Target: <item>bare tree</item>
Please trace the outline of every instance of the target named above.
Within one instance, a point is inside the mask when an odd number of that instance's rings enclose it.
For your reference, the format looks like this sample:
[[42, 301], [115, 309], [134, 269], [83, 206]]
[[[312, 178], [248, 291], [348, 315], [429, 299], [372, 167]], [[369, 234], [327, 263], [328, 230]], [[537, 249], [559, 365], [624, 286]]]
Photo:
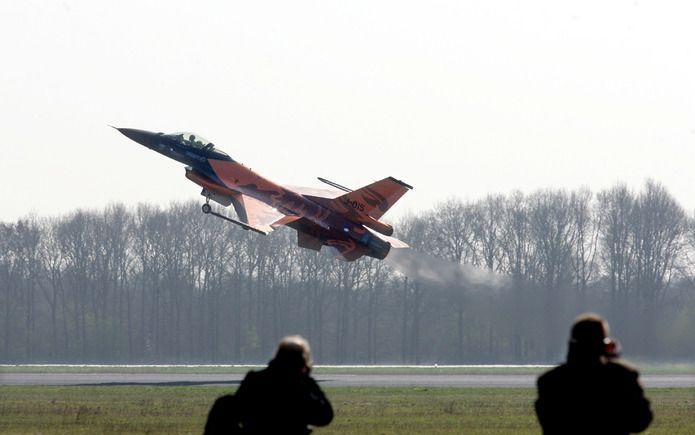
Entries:
[[475, 204], [473, 212], [473, 236], [477, 250], [481, 259], [481, 265], [492, 271], [499, 271], [501, 267], [502, 247], [501, 249], [502, 230], [501, 226], [504, 213], [505, 199], [502, 195], [488, 195], [485, 199]]
[[574, 277], [575, 287], [578, 294], [580, 311], [584, 311], [587, 306], [587, 289], [596, 271], [596, 256], [598, 248], [598, 239], [601, 222], [600, 215], [591, 203], [592, 193], [587, 189], [581, 189], [572, 193], [570, 198], [573, 223], [576, 233], [575, 241], [571, 258], [574, 271]]
[[[421, 350], [421, 333], [423, 310], [423, 295], [426, 287], [415, 279], [410, 279], [406, 276], [396, 275], [398, 280], [402, 282], [401, 302], [402, 306], [401, 329], [401, 360], [404, 362], [420, 360]], [[408, 216], [402, 219], [398, 226], [400, 230], [399, 236], [408, 241], [412, 249], [421, 252], [430, 252], [442, 239], [438, 239], [436, 230], [431, 229], [430, 224], [435, 218], [436, 210], [431, 214], [420, 217]], [[450, 245], [454, 252], [459, 252], [463, 254], [463, 250], [458, 251], [464, 241], [460, 239]], [[452, 211], [458, 207], [452, 205]]]
[[431, 234], [431, 236], [418, 242], [423, 248], [442, 258], [450, 260], [458, 264], [464, 263], [477, 264], [478, 260], [474, 242], [475, 226], [479, 222], [474, 222], [475, 216], [471, 206], [455, 199], [451, 199], [436, 206], [430, 217], [431, 221], [431, 227], [436, 229], [427, 231], [423, 234]]
[[575, 243], [576, 233], [572, 218], [569, 197], [564, 191], [541, 191], [530, 197], [530, 232], [532, 236], [534, 245], [534, 252], [538, 259], [539, 273], [536, 279], [544, 290], [543, 301], [543, 309], [544, 325], [543, 330], [546, 360], [551, 361], [556, 358], [563, 347], [564, 334], [562, 329], [566, 319], [565, 307], [567, 287], [571, 281], [571, 259], [572, 249]]
[[18, 323], [18, 319], [16, 314], [20, 299], [21, 271], [22, 268], [21, 261], [14, 248], [16, 235], [14, 225], [8, 224], [0, 224], [0, 301], [2, 308], [2, 320], [3, 328], [1, 352], [9, 360], [14, 360], [19, 356], [16, 348], [17, 344], [13, 341], [17, 334], [15, 331]]
[[643, 319], [637, 324], [642, 328], [643, 348], [652, 351], [656, 341], [654, 336], [656, 316], [664, 301], [665, 292], [676, 272], [676, 262], [683, 247], [683, 238], [686, 227], [686, 214], [663, 186], [652, 181], [648, 180], [637, 199], [636, 206], [634, 235], [635, 239], [635, 281], [636, 299], [640, 302]]
[[[298, 262], [297, 266], [299, 270], [298, 281], [299, 291], [307, 292], [305, 313], [307, 337], [312, 343], [313, 352], [319, 360], [327, 357], [326, 347], [324, 343], [327, 328], [325, 315], [328, 308], [328, 303], [331, 298], [329, 293], [330, 281], [330, 275], [329, 271], [332, 267], [332, 260], [324, 253], [303, 249], [298, 249], [295, 254]], [[294, 244], [294, 239], [289, 242]]]
[[619, 185], [598, 194], [599, 218], [602, 223], [600, 230], [601, 258], [609, 284], [609, 317], [618, 331], [626, 330], [627, 313], [630, 308], [630, 302], [628, 297], [635, 271], [634, 259], [636, 254], [633, 242], [633, 226], [636, 203], [634, 195], [625, 185]]
[[[42, 235], [39, 250], [40, 260], [43, 266], [45, 276], [38, 283], [50, 311], [50, 331], [49, 360], [56, 361], [61, 357], [65, 358], [65, 351], [67, 336], [67, 328], [65, 312], [66, 308], [65, 290], [63, 285], [65, 270], [67, 266], [65, 257], [61, 250], [56, 234], [58, 220], [52, 219], [42, 221]], [[59, 316], [63, 321], [59, 323]], [[62, 316], [60, 311], [62, 307]]]
[[367, 341], [366, 345], [367, 349], [367, 361], [373, 364], [377, 362], [377, 356], [378, 352], [377, 343], [377, 333], [380, 310], [383, 309], [380, 305], [380, 297], [384, 292], [387, 283], [390, 278], [389, 270], [382, 261], [370, 259], [366, 261], [365, 280], [365, 284], [368, 298], [366, 315], [367, 319]]
[[527, 198], [520, 192], [515, 192], [506, 199], [504, 213], [501, 217], [501, 249], [504, 266], [503, 270], [517, 279], [531, 279], [536, 273], [536, 260], [533, 254], [533, 246], [531, 242], [529, 208]]
[[503, 214], [500, 218], [501, 224], [500, 248], [502, 257], [502, 270], [511, 276], [512, 282], [510, 291], [512, 296], [507, 299], [505, 310], [513, 355], [515, 361], [523, 361], [527, 359], [528, 341], [533, 339], [534, 335], [529, 332], [531, 321], [534, 317], [528, 303], [532, 298], [528, 292], [530, 280], [536, 276], [537, 260], [533, 252], [533, 246], [530, 227], [530, 221], [528, 200], [522, 193], [517, 191], [506, 198]]
[[336, 347], [336, 352], [335, 361], [340, 364], [345, 362], [348, 356], [350, 333], [352, 329], [351, 320], [354, 320], [354, 298], [359, 289], [366, 271], [363, 262], [338, 262], [332, 266], [332, 273], [334, 278], [337, 293], [336, 316], [336, 335], [335, 339]]

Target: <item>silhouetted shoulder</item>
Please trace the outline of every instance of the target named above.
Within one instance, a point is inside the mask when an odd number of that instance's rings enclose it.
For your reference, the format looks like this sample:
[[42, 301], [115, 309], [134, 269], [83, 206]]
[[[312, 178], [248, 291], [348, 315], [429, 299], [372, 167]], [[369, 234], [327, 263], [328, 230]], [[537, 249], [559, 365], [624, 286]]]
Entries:
[[538, 387], [558, 385], [562, 380], [570, 378], [576, 370], [566, 364], [563, 364], [551, 369], [544, 373], [538, 378], [537, 383]]
[[262, 434], [270, 433], [297, 434], [303, 434], [308, 433], [307, 425], [322, 426], [329, 424], [333, 417], [333, 411], [331, 405], [315, 381], [309, 376], [290, 376], [272, 367], [257, 371], [248, 372], [237, 391], [236, 396], [238, 401], [237, 406], [240, 413], [241, 424], [244, 428], [245, 433]]
[[639, 374], [636, 368], [635, 368], [628, 363], [624, 361], [618, 360], [611, 360], [605, 363], [606, 370], [610, 370], [611, 373], [620, 374], [627, 376], [631, 376], [638, 377]]
[[615, 388], [619, 389], [622, 393], [620, 397], [624, 404], [621, 410], [623, 414], [625, 423], [631, 433], [636, 433], [645, 430], [649, 425], [653, 418], [649, 400], [645, 397], [643, 389], [638, 379], [639, 375], [638, 371], [628, 364], [623, 362], [611, 361], [606, 364], [606, 370], [615, 381]]
[[567, 370], [567, 366], [563, 364], [553, 368], [549, 370], [544, 373], [538, 378], [538, 382], [547, 382], [548, 380], [563, 376]]
[[247, 373], [242, 381], [242, 385], [245, 383], [254, 383], [259, 381], [264, 378], [266, 369], [262, 369], [257, 371], [251, 370]]
[[240, 433], [240, 419], [238, 407], [238, 401], [235, 395], [225, 395], [216, 399], [209, 413], [204, 430], [204, 435], [212, 435], [233, 434]]

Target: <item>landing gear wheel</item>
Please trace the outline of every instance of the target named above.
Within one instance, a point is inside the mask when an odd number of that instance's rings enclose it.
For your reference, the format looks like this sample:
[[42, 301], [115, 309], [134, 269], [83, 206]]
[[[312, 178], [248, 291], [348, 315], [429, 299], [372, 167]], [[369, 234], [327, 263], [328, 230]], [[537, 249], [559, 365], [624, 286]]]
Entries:
[[205, 214], [209, 214], [211, 211], [211, 206], [207, 203], [202, 205], [202, 212]]

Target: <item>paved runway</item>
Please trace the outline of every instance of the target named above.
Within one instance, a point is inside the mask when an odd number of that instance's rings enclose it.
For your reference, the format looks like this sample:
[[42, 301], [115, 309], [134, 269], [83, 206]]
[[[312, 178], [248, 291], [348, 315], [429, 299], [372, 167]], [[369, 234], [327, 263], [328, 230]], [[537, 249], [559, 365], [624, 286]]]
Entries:
[[[0, 373], [0, 385], [93, 385], [122, 386], [139, 385], [162, 386], [223, 385], [236, 386], [243, 379], [243, 375], [198, 374], [117, 374], [101, 373], [91, 374], [69, 373], [64, 374], [54, 373]], [[536, 375], [486, 375], [482, 374], [442, 375], [433, 374], [413, 375], [361, 374], [352, 375], [330, 374], [320, 374], [315, 376], [323, 387], [402, 387], [425, 388], [449, 387], [454, 388], [481, 388], [485, 387], [506, 388], [531, 388], [535, 386]], [[695, 388], [695, 375], [645, 375], [640, 378], [645, 388]]]

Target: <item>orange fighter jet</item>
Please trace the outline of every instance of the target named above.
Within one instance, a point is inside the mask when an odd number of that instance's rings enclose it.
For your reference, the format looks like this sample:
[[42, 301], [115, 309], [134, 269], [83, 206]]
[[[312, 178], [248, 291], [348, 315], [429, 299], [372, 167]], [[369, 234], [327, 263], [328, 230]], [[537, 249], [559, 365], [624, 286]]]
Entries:
[[[259, 175], [233, 159], [210, 142], [197, 135], [189, 133], [166, 134], [126, 128], [116, 128], [125, 136], [149, 148], [186, 165], [186, 177], [203, 188], [201, 193], [206, 201], [202, 208], [203, 212], [222, 218], [245, 229], [267, 234], [283, 224], [297, 230], [298, 246], [319, 251], [326, 245], [342, 260], [353, 261], [365, 255], [384, 260], [392, 247], [408, 247], [405, 243], [391, 237], [393, 230], [392, 226], [379, 220], [390, 207], [412, 187], [392, 177], [385, 178], [360, 189], [352, 190], [324, 179], [318, 179], [345, 193], [335, 197], [318, 196], [281, 186]], [[214, 212], [209, 203], [210, 199], [226, 207], [232, 205], [236, 212], [238, 220]]]

